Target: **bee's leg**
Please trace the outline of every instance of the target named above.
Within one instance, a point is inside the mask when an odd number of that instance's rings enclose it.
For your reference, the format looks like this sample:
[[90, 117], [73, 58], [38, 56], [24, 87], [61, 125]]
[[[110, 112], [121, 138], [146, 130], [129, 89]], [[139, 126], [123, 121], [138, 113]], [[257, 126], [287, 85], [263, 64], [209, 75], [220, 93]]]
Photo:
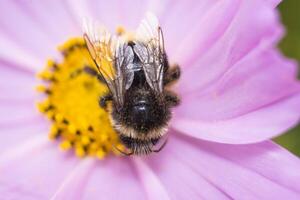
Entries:
[[71, 79], [78, 77], [76, 76], [83, 74], [81, 73], [85, 73], [97, 78], [100, 82], [105, 83], [105, 81], [103, 77], [93, 68], [89, 66], [84, 66], [83, 68], [79, 69], [78, 69], [70, 74], [70, 78], [73, 78]]
[[133, 151], [129, 152], [125, 152], [121, 150], [115, 146], [112, 147], [114, 148], [119, 152], [124, 155], [129, 156], [131, 156], [133, 153]]
[[105, 81], [103, 77], [98, 73], [98, 71], [93, 68], [89, 66], [85, 66], [83, 69], [84, 72], [92, 76], [98, 77], [97, 78], [100, 82], [105, 83]]
[[159, 152], [164, 148], [167, 143], [168, 139], [166, 138], [164, 142], [158, 149], [157, 149], [151, 151], [157, 153]]
[[92, 76], [97, 76], [98, 74], [98, 73], [95, 69], [90, 66], [84, 66], [83, 69], [84, 72]]
[[165, 91], [165, 97], [164, 97], [166, 102], [169, 107], [173, 107], [179, 105], [180, 101], [180, 98], [173, 92], [169, 91]]
[[179, 65], [177, 65], [177, 64], [169, 68], [168, 69], [165, 73], [164, 80], [163, 79], [164, 86], [168, 85], [174, 82], [180, 78], [180, 75], [181, 73]]
[[113, 99], [113, 97], [111, 93], [109, 93], [105, 95], [100, 98], [100, 102], [99, 103], [102, 108], [106, 109], [107, 107], [107, 101], [112, 101]]

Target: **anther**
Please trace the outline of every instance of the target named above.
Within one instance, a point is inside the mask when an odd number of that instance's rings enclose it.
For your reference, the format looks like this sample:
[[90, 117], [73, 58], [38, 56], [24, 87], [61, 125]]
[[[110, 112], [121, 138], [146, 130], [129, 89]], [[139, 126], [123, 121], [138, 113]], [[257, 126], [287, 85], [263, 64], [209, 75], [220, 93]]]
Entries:
[[92, 132], [94, 131], [93, 127], [92, 126], [88, 126], [88, 130]]
[[64, 118], [62, 122], [63, 123], [67, 125], [69, 124], [69, 121], [68, 120]]
[[76, 135], [80, 135], [81, 133], [81, 131], [80, 130], [76, 130]]

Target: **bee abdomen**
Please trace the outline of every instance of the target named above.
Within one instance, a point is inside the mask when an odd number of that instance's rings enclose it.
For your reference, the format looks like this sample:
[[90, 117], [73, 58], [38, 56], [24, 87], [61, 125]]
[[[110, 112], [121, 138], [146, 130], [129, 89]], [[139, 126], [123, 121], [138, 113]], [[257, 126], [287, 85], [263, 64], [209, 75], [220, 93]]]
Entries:
[[149, 130], [151, 122], [150, 110], [148, 105], [143, 103], [139, 104], [138, 104], [134, 106], [133, 105], [132, 112], [132, 116], [131, 114], [132, 121], [135, 125], [135, 128], [140, 129], [143, 133], [147, 133], [148, 129]]
[[159, 139], [160, 138], [155, 138], [144, 140], [130, 137], [122, 135], [120, 135], [120, 139], [121, 141], [127, 148], [132, 150], [134, 154], [148, 154], [152, 152], [152, 148], [158, 143]]

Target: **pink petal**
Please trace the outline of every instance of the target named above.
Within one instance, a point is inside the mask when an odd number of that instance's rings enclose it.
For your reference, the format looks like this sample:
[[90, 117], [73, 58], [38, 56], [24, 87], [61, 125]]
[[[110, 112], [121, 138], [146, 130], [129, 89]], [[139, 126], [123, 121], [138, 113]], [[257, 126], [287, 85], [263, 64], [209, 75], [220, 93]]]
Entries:
[[136, 0], [125, 1], [113, 0], [108, 2], [101, 0], [92, 0], [88, 2], [87, 7], [94, 19], [109, 29], [113, 34], [118, 26], [123, 26], [126, 30], [131, 31], [135, 30], [139, 24], [141, 19], [143, 18], [145, 13], [147, 9], [147, 3]]
[[[179, 23], [174, 24], [175, 16], [169, 19], [173, 24], [165, 27], [166, 31], [165, 36], [166, 40], [173, 37], [170, 35], [175, 35], [182, 36], [178, 33], [182, 28], [184, 31], [184, 35], [176, 40], [172, 41], [174, 46], [166, 50], [171, 59], [180, 64], [185, 68], [189, 66], [191, 62], [197, 58], [210, 48], [224, 33], [228, 28], [232, 22], [239, 10], [241, 0], [225, 0], [214, 2], [212, 5], [206, 6], [202, 9], [198, 11], [198, 15], [188, 21], [182, 21], [186, 23]], [[182, 24], [189, 25], [186, 27], [182, 27], [181, 28]], [[190, 8], [194, 6], [194, 4], [190, 4]], [[185, 13], [189, 13], [188, 9]]]
[[13, 105], [12, 103], [11, 105], [2, 103], [0, 106], [1, 113], [0, 114], [0, 127], [3, 128], [6, 126], [11, 127], [18, 125], [32, 123], [36, 122], [41, 116], [33, 104], [33, 102], [29, 103], [25, 103], [25, 104], [20, 103]]
[[[195, 38], [199, 38], [198, 36], [192, 37], [190, 44], [185, 47], [190, 49], [190, 53], [182, 57], [187, 61], [177, 60], [181, 63], [184, 70], [180, 81], [179, 90], [187, 92], [194, 91], [201, 91], [213, 84], [242, 60], [246, 57], [252, 54], [259, 55], [260, 51], [265, 51], [266, 48], [273, 47], [274, 43], [279, 39], [282, 34], [282, 29], [277, 16], [274, 10], [267, 6], [265, 6], [256, 0], [252, 1], [243, 1], [232, 18], [227, 23], [226, 29], [219, 30], [218, 36], [210, 43], [204, 46], [205, 43], [211, 35], [202, 29], [200, 30], [204, 37], [203, 42], [199, 43]], [[192, 85], [190, 82], [191, 78], [197, 80]], [[224, 10], [225, 15], [230, 11]], [[223, 21], [223, 17], [216, 22]], [[205, 50], [204, 52], [200, 51], [199, 48]], [[254, 11], [257, 15], [251, 15]], [[256, 30], [254, 35], [252, 30]], [[210, 20], [206, 23], [212, 23]], [[194, 49], [198, 47], [198, 51]]]
[[[0, 30], [1, 40], [5, 41], [4, 46], [6, 48], [0, 48], [0, 58], [6, 61], [19, 64], [23, 67], [30, 68], [34, 70], [39, 70], [44, 64], [47, 59], [52, 56], [57, 56], [56, 47], [70, 37], [81, 35], [81, 30], [80, 25], [75, 22], [68, 10], [69, 8], [64, 6], [63, 2], [56, 0], [31, 3], [21, 3], [17, 1], [5, 1], [0, 2], [0, 20], [1, 32]], [[24, 64], [19, 60], [25, 60]]]
[[103, 199], [133, 199], [131, 200], [140, 199], [145, 199], [144, 191], [138, 178], [135, 172], [131, 162], [128, 158], [110, 158], [103, 161], [99, 161], [93, 171], [88, 182], [85, 184], [83, 199], [99, 199], [100, 196], [102, 200]]
[[[116, 1], [118, 9], [118, 13], [119, 21], [117, 21], [118, 25], [124, 26], [127, 30], [132, 31], [134, 31], [138, 26], [140, 22], [145, 16], [145, 14], [148, 10], [148, 2], [137, 0], [120, 0]], [[111, 24], [111, 22], [108, 23]]]
[[[180, 81], [179, 89], [182, 99], [182, 106], [176, 109], [173, 126], [182, 132], [203, 139], [227, 143], [248, 143], [260, 141], [273, 137], [293, 126], [299, 119], [298, 104], [285, 101], [279, 109], [274, 109], [271, 105], [277, 103], [299, 92], [300, 85], [296, 80], [296, 65], [282, 57], [278, 52], [270, 49], [283, 33], [274, 9], [261, 2], [256, 1], [243, 1], [223, 35], [219, 35], [203, 54], [198, 51], [191, 55], [199, 58], [186, 60], [186, 64], [190, 63], [193, 65], [183, 65], [183, 75]], [[280, 117], [278, 113], [286, 114]], [[198, 44], [195, 40], [194, 45]]]
[[[94, 20], [109, 29], [110, 32], [114, 32], [115, 31], [117, 26], [123, 24], [119, 24], [122, 19], [121, 18], [121, 12], [120, 7], [117, 0], [113, 0], [108, 3], [107, 3], [104, 1], [99, 1], [93, 0], [95, 1], [90, 1], [90, 4], [88, 4], [88, 7], [90, 11], [94, 17]], [[132, 9], [129, 10], [132, 11]]]
[[93, 1], [89, 1], [88, 8], [94, 18], [93, 20], [97, 21], [99, 23], [109, 29], [109, 31], [114, 32], [117, 26], [121, 19], [120, 16], [120, 8], [118, 7], [117, 0], [113, 0], [108, 3], [107, 3], [104, 1], [91, 0]]
[[[240, 62], [230, 70], [219, 80], [201, 93], [196, 91], [182, 95], [182, 106], [177, 109], [174, 118], [174, 127], [183, 132], [196, 137], [219, 142], [230, 143], [248, 143], [261, 141], [276, 136], [296, 124], [299, 119], [299, 104], [297, 104], [297, 98], [290, 97], [300, 92], [300, 85], [296, 78], [296, 64], [283, 58], [277, 51], [268, 51], [258, 54], [253, 54]], [[192, 129], [188, 124], [195, 124]]]
[[[181, 62], [180, 58], [184, 58], [183, 54], [190, 50], [190, 41], [195, 45], [195, 40], [197, 37], [197, 41], [205, 40], [209, 43], [220, 31], [227, 27], [227, 23], [223, 23], [222, 18], [226, 17], [230, 18], [234, 15], [236, 6], [232, 3], [229, 8], [230, 1], [227, 0], [220, 2], [213, 0], [208, 0], [198, 1], [189, 0], [185, 1], [174, 1], [164, 2], [160, 1], [154, 6], [153, 4], [149, 6], [152, 11], [158, 15], [164, 34], [166, 48], [169, 58], [173, 62]], [[210, 32], [204, 36], [199, 33], [204, 33], [203, 30]], [[208, 22], [206, 19], [209, 19], [209, 24], [200, 22]], [[206, 38], [209, 34], [211, 34], [211, 38]], [[213, 12], [217, 10], [219, 12]]]
[[[68, 0], [64, 2], [57, 1], [58, 7], [60, 3], [63, 3], [64, 10], [65, 8], [67, 12], [62, 12], [62, 14], [68, 14], [73, 23], [77, 27], [82, 27], [82, 26], [84, 19], [89, 18], [87, 19], [92, 19], [94, 18], [91, 13], [89, 6], [90, 1], [79, 1], [75, 2], [71, 0]], [[84, 30], [81, 30], [78, 36], [82, 35], [82, 31]], [[74, 35], [74, 30], [72, 34], [72, 32], [68, 35]], [[77, 30], [76, 33], [78, 32]]]
[[49, 54], [49, 48], [53, 48], [53, 44], [49, 38], [46, 32], [43, 31], [42, 27], [38, 26], [35, 22], [33, 18], [27, 15], [22, 11], [21, 4], [15, 3], [12, 1], [1, 1], [0, 10], [0, 16], [1, 32], [5, 37], [10, 38], [14, 41], [19, 45], [25, 48], [30, 52], [42, 58], [46, 58]]
[[15, 143], [11, 143], [11, 144], [10, 148], [2, 152], [1, 153], [0, 161], [2, 168], [4, 168], [10, 165], [21, 157], [29, 153], [32, 153], [33, 151], [38, 149], [39, 150], [45, 147], [45, 145], [49, 142], [47, 138], [41, 135], [37, 135], [35, 136], [31, 136], [20, 144]]
[[32, 72], [39, 67], [43, 65], [44, 61], [37, 57], [27, 52], [25, 47], [22, 47], [11, 39], [9, 39], [2, 36], [4, 35], [0, 33], [0, 42], [3, 48], [0, 48], [0, 62], [13, 63], [15, 67], [16, 66], [20, 66], [23, 68]]
[[69, 5], [64, 2], [57, 0], [46, 0], [42, 2], [38, 1], [33, 3], [27, 3], [18, 4], [18, 6], [22, 12], [28, 16], [31, 20], [35, 22], [35, 28], [39, 28], [43, 30], [49, 37], [53, 43], [51, 48], [54, 49], [58, 45], [64, 42], [68, 39], [73, 36], [81, 35], [81, 22], [78, 23], [75, 19], [75, 17], [71, 11]]
[[[192, 119], [200, 119], [206, 121], [211, 121], [222, 120], [237, 117], [248, 113], [297, 93], [300, 92], [300, 85], [298, 80], [296, 79], [297, 67], [294, 63], [288, 61], [275, 51], [268, 51], [257, 55], [252, 56], [240, 63], [229, 71], [215, 83], [210, 87], [202, 91], [194, 91], [190, 93], [184, 93], [182, 99], [183, 99], [182, 106], [177, 110], [178, 116], [183, 118], [188, 117]], [[200, 112], [195, 112], [196, 110]]]
[[253, 143], [266, 140], [267, 138], [271, 138], [282, 133], [299, 122], [300, 104], [300, 94], [281, 101], [264, 106], [261, 108], [244, 115], [227, 120], [211, 121], [206, 121], [187, 119], [176, 117], [173, 122], [172, 126], [188, 135], [201, 139], [224, 143], [240, 144]]
[[138, 175], [145, 189], [148, 199], [157, 199], [166, 200], [170, 199], [170, 197], [165, 188], [162, 184], [159, 179], [151, 169], [139, 158], [134, 158], [134, 162], [138, 173]]
[[2, 129], [7, 128], [12, 128], [16, 126], [20, 127], [21, 126], [26, 127], [26, 125], [36, 123], [40, 117], [35, 106], [36, 97], [37, 97], [36, 93], [34, 90], [36, 83], [34, 76], [31, 72], [18, 67], [14, 67], [14, 66], [8, 63], [0, 62], [0, 87], [1, 91], [0, 98], [0, 126]]
[[45, 133], [44, 137], [47, 138], [47, 133], [49, 130], [49, 126], [45, 121], [44, 119], [33, 119], [32, 121], [28, 120], [25, 120], [21, 122], [17, 121], [10, 124], [5, 124], [1, 123], [0, 126], [1, 131], [0, 134], [1, 139], [0, 142], [1, 151], [0, 154], [1, 155], [7, 150], [12, 147], [21, 145], [26, 141], [34, 137], [43, 135], [40, 133]]
[[0, 181], [0, 194], [9, 199], [49, 199], [56, 192], [60, 185], [76, 166], [78, 159], [73, 156], [69, 156], [59, 151], [56, 145], [51, 145], [47, 138], [43, 136], [46, 134], [41, 132], [43, 140], [32, 143], [25, 143], [22, 145], [16, 146], [12, 146], [8, 152], [9, 156], [4, 159], [5, 155], [0, 158], [0, 168], [1, 172]]
[[273, 7], [275, 7], [283, 0], [261, 0], [267, 2], [269, 4]]
[[171, 199], [197, 199], [201, 198], [208, 199], [277, 199], [285, 198], [290, 199], [298, 199], [300, 195], [299, 179], [300, 173], [298, 169], [300, 165], [299, 159], [272, 143], [268, 142], [250, 145], [228, 145], [202, 141], [198, 140], [194, 140], [185, 136], [179, 136], [175, 133], [171, 133], [172, 137], [164, 150], [158, 154], [146, 159], [147, 163], [160, 179], [170, 195]]
[[63, 181], [54, 194], [51, 198], [52, 199], [60, 200], [67, 199], [81, 199], [83, 195], [83, 190], [85, 189], [85, 185], [89, 178], [93, 175], [92, 173], [97, 164], [96, 160], [92, 158], [88, 159], [86, 159], [82, 160], [68, 175]]
[[0, 60], [0, 90], [1, 88], [0, 100], [3, 104], [4, 102], [8, 102], [12, 103], [15, 99], [16, 100], [20, 102], [22, 101], [24, 102], [33, 101], [35, 97], [36, 92], [34, 89], [37, 83], [33, 74], [32, 71], [25, 70], [17, 65], [13, 65], [13, 64], [2, 61], [2, 63]]
[[[299, 165], [299, 158], [293, 155], [289, 152], [271, 141], [267, 141], [259, 144], [260, 145], [243, 145], [237, 150], [235, 146], [221, 145], [222, 151], [218, 146], [213, 146], [209, 149], [213, 152], [219, 152], [219, 154], [225, 158], [237, 163], [242, 166], [250, 169], [265, 177], [269, 177], [272, 181], [276, 182], [280, 185], [284, 186], [300, 193], [300, 189], [299, 182], [300, 175], [299, 171], [292, 168]], [[243, 158], [247, 155], [247, 159]]]

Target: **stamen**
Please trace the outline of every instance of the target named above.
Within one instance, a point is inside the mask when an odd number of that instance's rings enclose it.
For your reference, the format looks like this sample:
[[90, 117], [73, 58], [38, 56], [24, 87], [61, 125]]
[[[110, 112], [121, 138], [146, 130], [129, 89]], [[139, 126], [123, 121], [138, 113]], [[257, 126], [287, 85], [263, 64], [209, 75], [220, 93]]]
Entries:
[[118, 26], [115, 31], [116, 33], [116, 35], [121, 36], [127, 41], [133, 41], [135, 36], [133, 32], [128, 31], [122, 26]]
[[36, 90], [46, 95], [46, 98], [38, 104], [38, 109], [53, 123], [49, 132], [49, 138], [52, 140], [60, 140], [60, 148], [64, 151], [73, 149], [77, 157], [92, 156], [102, 159], [110, 153], [120, 155], [118, 151], [113, 147], [123, 148], [109, 120], [108, 113], [99, 106], [99, 98], [106, 93], [108, 89], [105, 84], [100, 82], [93, 74], [85, 72], [84, 68], [89, 67], [92, 69], [97, 70], [96, 66], [90, 57], [89, 53], [82, 38], [72, 38], [59, 47], [59, 51], [64, 55], [62, 62], [57, 63], [53, 60], [48, 60], [46, 67], [38, 76], [44, 82], [38, 86]]

